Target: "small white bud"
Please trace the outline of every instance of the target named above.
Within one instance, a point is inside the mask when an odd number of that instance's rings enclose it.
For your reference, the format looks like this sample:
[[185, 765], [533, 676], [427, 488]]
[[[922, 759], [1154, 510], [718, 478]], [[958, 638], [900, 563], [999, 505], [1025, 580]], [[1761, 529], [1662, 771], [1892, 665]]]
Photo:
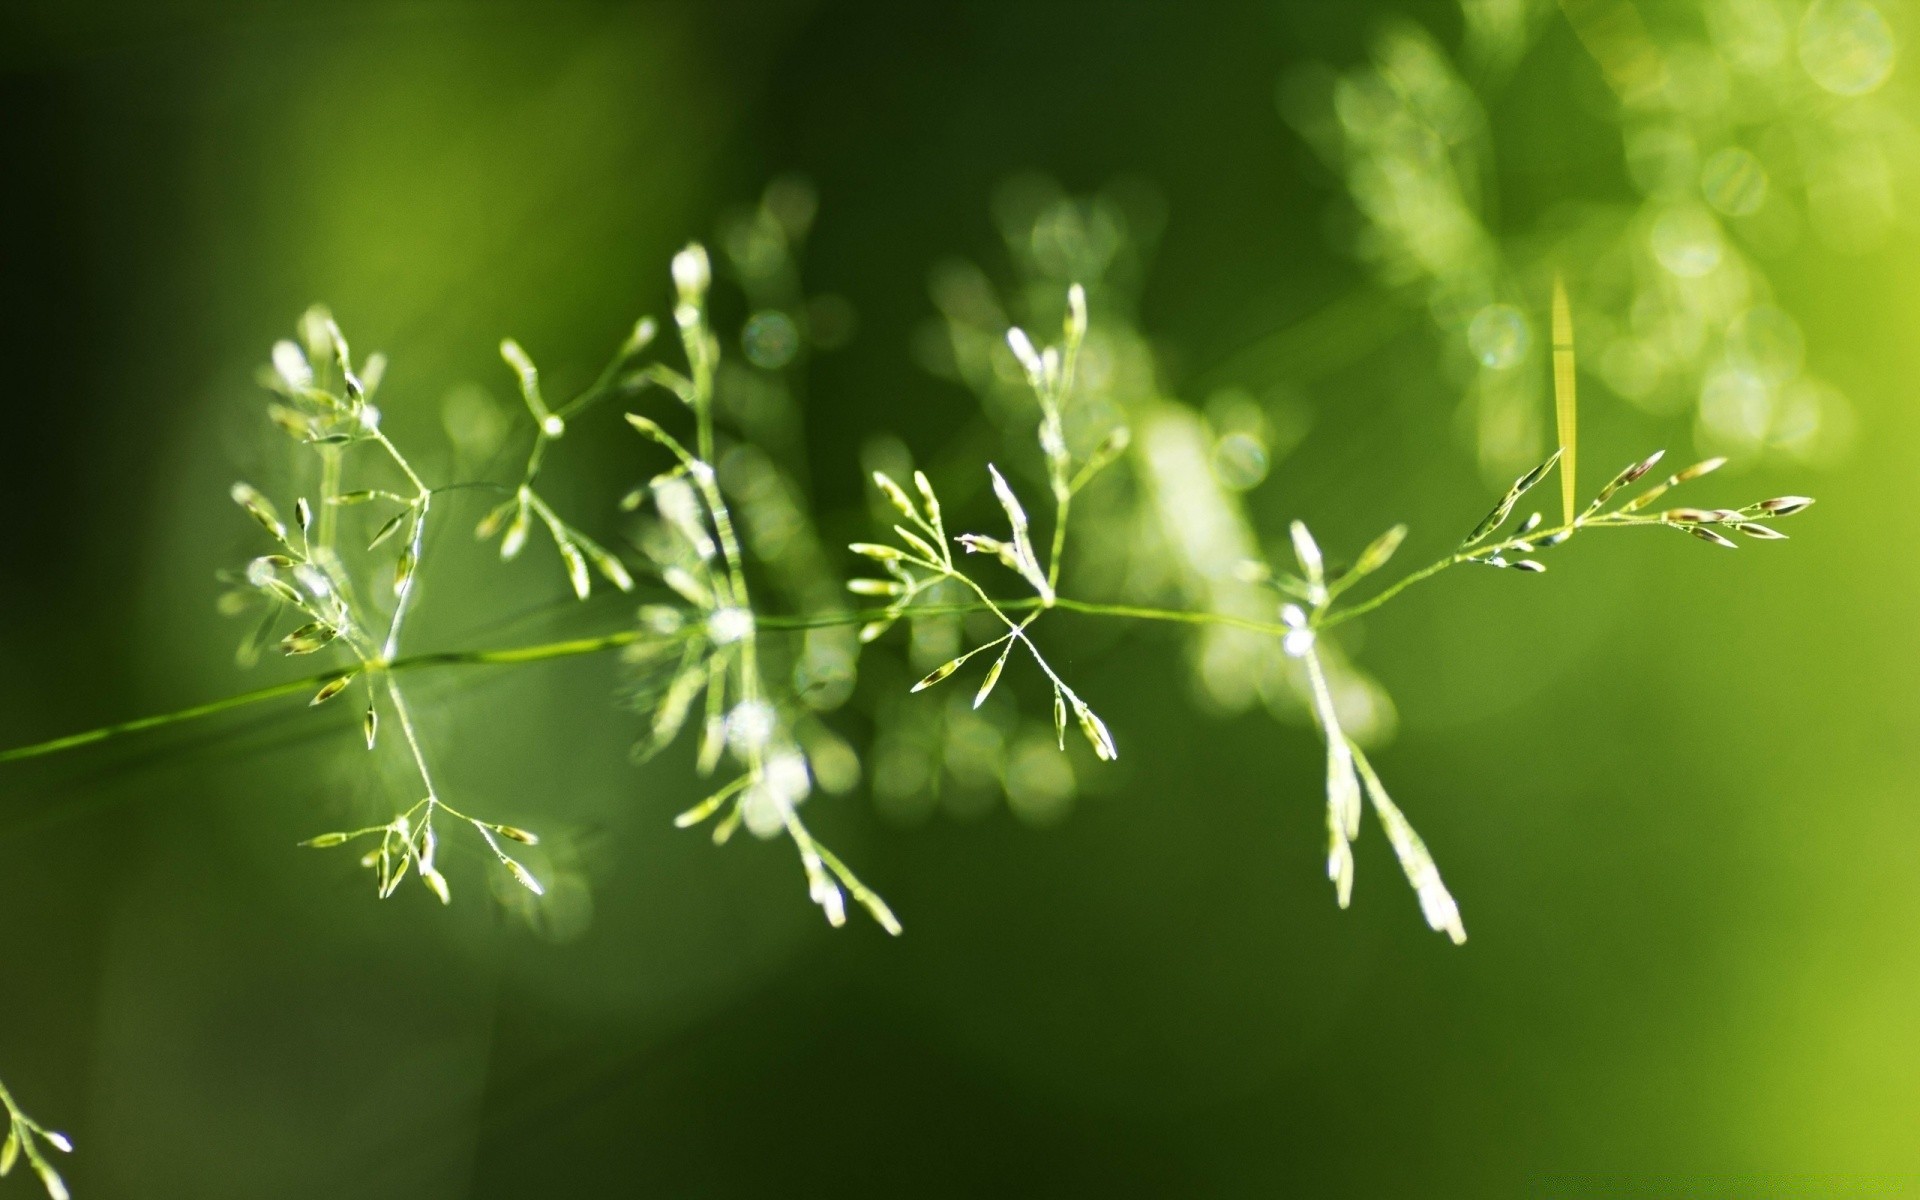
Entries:
[[298, 345], [287, 339], [275, 343], [272, 349], [272, 360], [275, 371], [286, 384], [295, 389], [302, 389], [311, 385], [313, 378], [311, 367]]
[[[307, 563], [300, 563], [294, 569], [294, 574], [302, 586], [317, 599], [324, 599], [332, 593], [332, 585], [325, 573]], [[251, 580], [251, 565], [248, 573]]]
[[1009, 329], [1006, 336], [1007, 343], [1032, 382], [1038, 383], [1044, 378], [1045, 364], [1025, 331], [1016, 326]]
[[754, 633], [754, 622], [752, 614], [747, 610], [735, 606], [715, 610], [709, 617], [707, 623], [709, 634], [716, 644], [726, 645], [741, 641]]
[[764, 769], [765, 785], [772, 789], [791, 807], [797, 806], [811, 792], [812, 780], [806, 759], [799, 752], [789, 751], [769, 757]]
[[746, 700], [734, 707], [726, 717], [726, 736], [728, 744], [735, 752], [743, 757], [766, 746], [772, 739], [777, 723], [777, 715], [771, 705], [763, 700]]
[[689, 305], [697, 305], [709, 287], [711, 278], [709, 259], [704, 248], [697, 243], [693, 243], [674, 256], [671, 265], [672, 275], [682, 303]]
[[1430, 865], [1421, 875], [1416, 886], [1417, 895], [1425, 917], [1431, 929], [1446, 933], [1455, 944], [1464, 944], [1466, 936], [1457, 904], [1444, 885], [1437, 870]]
[[741, 813], [744, 824], [753, 835], [764, 840], [777, 836], [784, 828], [791, 807], [773, 788], [763, 781], [748, 788], [741, 801]]
[[841, 888], [823, 873], [815, 874], [810, 886], [810, 898], [823, 909], [831, 926], [838, 927], [845, 923], [845, 910], [844, 895]]

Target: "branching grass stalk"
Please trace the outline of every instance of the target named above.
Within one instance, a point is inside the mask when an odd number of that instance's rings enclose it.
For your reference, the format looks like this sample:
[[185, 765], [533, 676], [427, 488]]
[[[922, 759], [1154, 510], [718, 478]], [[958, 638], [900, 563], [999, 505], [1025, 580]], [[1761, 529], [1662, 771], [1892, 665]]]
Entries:
[[[478, 818], [447, 803], [400, 676], [425, 667], [514, 666], [619, 650], [644, 680], [653, 751], [697, 723], [696, 769], [708, 776], [730, 757], [740, 771], [676, 819], [682, 827], [710, 822], [716, 843], [740, 830], [792, 840], [814, 901], [837, 926], [850, 896], [891, 933], [900, 929], [890, 908], [813, 835], [799, 813], [836, 751], [800, 692], [775, 673], [789, 655], [767, 636], [853, 626], [865, 645], [903, 620], [990, 616], [1001, 632], [941, 663], [911, 689], [935, 687], [977, 657], [990, 663], [972, 701], [976, 710], [992, 697], [1017, 646], [1036, 665], [1051, 694], [1056, 743], [1064, 750], [1070, 716], [1099, 760], [1118, 756], [1110, 729], [1048, 659], [1035, 635], [1047, 614], [1231, 629], [1271, 640], [1302, 669], [1304, 693], [1327, 750], [1328, 870], [1341, 906], [1348, 904], [1363, 807], [1370, 802], [1431, 925], [1459, 942], [1465, 930], [1426, 848], [1345, 726], [1332, 632], [1451, 568], [1471, 564], [1539, 574], [1544, 553], [1591, 529], [1664, 525], [1718, 546], [1784, 537], [1773, 526], [1813, 501], [1786, 495], [1736, 509], [1652, 508], [1665, 492], [1710, 473], [1724, 460], [1708, 459], [1626, 499], [1661, 455], [1628, 466], [1577, 511], [1570, 443], [1515, 482], [1453, 552], [1351, 602], [1347, 598], [1388, 567], [1407, 531], [1392, 526], [1345, 565], [1331, 564], [1303, 522], [1289, 527], [1296, 573], [1252, 562], [1246, 576], [1273, 588], [1273, 621], [1219, 607], [1156, 607], [1063, 594], [1074, 495], [1125, 458], [1129, 429], [1115, 424], [1090, 450], [1075, 453], [1066, 434], [1088, 314], [1084, 289], [1070, 287], [1059, 344], [1040, 348], [1018, 327], [1004, 339], [1025, 374], [1039, 414], [1037, 441], [1053, 516], [1043, 563], [1018, 488], [991, 463], [986, 470], [1006, 533], [954, 532], [933, 481], [913, 470], [907, 488], [882, 471], [872, 481], [896, 516], [889, 543], [853, 543], [851, 553], [880, 572], [845, 585], [878, 605], [780, 613], [759, 608], [753, 572], [769, 564], [744, 541], [717, 459], [724, 447], [715, 412], [722, 346], [707, 317], [711, 264], [697, 244], [673, 259], [674, 318], [686, 367], [633, 361], [654, 342], [653, 322], [642, 320], [590, 387], [556, 408], [546, 403], [532, 359], [511, 339], [501, 345], [533, 424], [533, 440], [516, 485], [461, 480], [432, 488], [382, 430], [371, 400], [381, 369], [376, 355], [357, 376], [344, 339], [323, 309], [302, 320], [303, 347], [284, 341], [273, 350], [274, 421], [319, 453], [317, 507], [299, 498], [290, 525], [260, 491], [239, 483], [233, 497], [271, 537], [277, 550], [252, 560], [231, 596], [266, 605], [265, 638], [290, 617], [303, 623], [276, 643], [285, 655], [343, 651], [347, 662], [314, 674], [214, 701], [0, 752], [0, 763], [28, 759], [304, 693], [318, 706], [358, 681], [369, 697], [362, 733], [373, 749], [383, 708], [393, 719], [421, 793], [387, 822], [309, 839], [308, 846], [375, 840], [365, 858], [384, 898], [413, 872], [444, 902], [450, 890], [436, 863], [440, 822], [451, 819], [472, 829], [516, 882], [538, 895], [543, 886], [501, 843], [537, 844], [531, 832]], [[625, 591], [635, 584], [621, 557], [566, 523], [536, 489], [550, 447], [596, 402], [664, 390], [691, 418], [686, 441], [653, 416], [628, 411], [627, 423], [666, 453], [670, 463], [624, 506], [651, 504], [655, 522], [639, 541], [671, 602], [643, 605], [636, 625], [599, 635], [529, 645], [402, 654], [435, 496], [462, 487], [498, 487], [509, 495], [479, 523], [481, 537], [501, 536], [501, 557], [515, 557], [536, 520], [551, 533], [574, 593], [584, 599], [595, 571]], [[1520, 501], [1558, 467], [1566, 519], [1549, 527], [1539, 512], [1517, 518]], [[388, 507], [365, 552], [347, 552], [339, 507]], [[373, 444], [393, 481], [347, 492], [353, 445]], [[962, 568], [972, 555], [997, 560], [1029, 593], [1006, 596]], [[1570, 387], [1561, 386], [1559, 428], [1570, 441], [1577, 430]], [[1560, 302], [1555, 342], [1570, 357], [1571, 331]], [[380, 579], [390, 580], [391, 608], [381, 615], [373, 602]], [[365, 559], [391, 539], [399, 547], [393, 563]]]
[[46, 1128], [35, 1121], [22, 1110], [4, 1083], [0, 1081], [0, 1108], [4, 1108], [8, 1126], [5, 1140], [0, 1142], [0, 1177], [6, 1177], [23, 1157], [37, 1175], [51, 1200], [67, 1200], [69, 1192], [62, 1178], [45, 1154], [43, 1145], [63, 1153], [72, 1153], [72, 1143], [64, 1134]]

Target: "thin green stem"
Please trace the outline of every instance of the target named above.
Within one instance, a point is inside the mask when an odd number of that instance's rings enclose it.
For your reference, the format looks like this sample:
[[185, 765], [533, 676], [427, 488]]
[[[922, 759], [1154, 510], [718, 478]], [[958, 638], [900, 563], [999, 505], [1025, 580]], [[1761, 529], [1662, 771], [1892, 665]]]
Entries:
[[1442, 559], [1403, 577], [1370, 598], [1320, 616], [1315, 623], [1318, 628], [1330, 628], [1380, 607], [1411, 586], [1436, 575], [1446, 569], [1466, 561], [1468, 555], [1461, 553]]
[[1408, 588], [1434, 576], [1449, 568], [1527, 545], [1537, 544], [1572, 532], [1585, 525], [1637, 524], [1642, 522], [1611, 521], [1604, 517], [1575, 521], [1493, 543], [1473, 546], [1436, 561], [1403, 577], [1366, 600], [1316, 616], [1314, 623], [1316, 628], [1324, 629], [1333, 627], [1381, 607]]
[[1209, 611], [1175, 610], [1080, 601], [1058, 596], [1052, 606], [1089, 615], [1200, 625], [1222, 625], [1282, 637], [1291, 630], [1280, 623], [1264, 622]]
[[1655, 514], [1643, 516], [1624, 512], [1608, 512], [1595, 515], [1583, 515], [1570, 522], [1493, 542], [1465, 548], [1401, 578], [1370, 598], [1346, 607], [1316, 615], [1314, 626], [1321, 629], [1330, 628], [1379, 608], [1410, 587], [1434, 576], [1451, 567], [1513, 550], [1550, 544], [1583, 528], [1679, 527]]
[[[630, 646], [652, 635], [638, 629], [624, 629], [601, 635], [514, 647], [420, 653], [388, 660], [378, 658], [335, 668], [171, 712], [139, 718], [0, 752], [0, 763], [37, 758], [136, 733], [197, 720], [247, 706], [297, 695], [311, 695], [323, 685], [363, 670], [397, 673], [438, 666], [516, 665], [595, 654]], [[1054, 606], [1087, 615], [1190, 624], [1216, 624], [1284, 636], [1286, 627], [1213, 613], [1113, 605], [1059, 598]], [[797, 631], [862, 624], [889, 616], [888, 608], [865, 608], [813, 614], [759, 617], [757, 627], [770, 631]], [[908, 611], [917, 616], [967, 615], [993, 611], [1005, 621], [1007, 613], [1039, 609], [1041, 600], [1032, 597], [1012, 600], [917, 606]]]
[[249, 705], [307, 692], [360, 668], [344, 667], [167, 713], [139, 718], [0, 752], [0, 763], [41, 757], [121, 736], [194, 720]]

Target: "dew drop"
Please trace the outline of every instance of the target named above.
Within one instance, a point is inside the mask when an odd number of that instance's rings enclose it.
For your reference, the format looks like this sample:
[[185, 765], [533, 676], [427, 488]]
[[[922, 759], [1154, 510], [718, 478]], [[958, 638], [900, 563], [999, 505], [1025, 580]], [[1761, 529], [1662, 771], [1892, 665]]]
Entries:
[[1740, 147], [1728, 147], [1712, 155], [1703, 166], [1701, 174], [1701, 191], [1708, 203], [1718, 211], [1730, 216], [1748, 216], [1758, 211], [1765, 202], [1768, 188], [1768, 178], [1764, 167], [1752, 153]]
[[1722, 368], [1713, 372], [1704, 383], [1700, 398], [1699, 421], [1711, 445], [1750, 454], [1763, 448], [1774, 410], [1772, 390], [1762, 381], [1742, 370]]
[[1713, 272], [1721, 263], [1723, 251], [1718, 225], [1708, 213], [1696, 207], [1678, 207], [1667, 210], [1654, 224], [1650, 239], [1652, 251], [1661, 265], [1672, 274], [1684, 278], [1698, 278]]
[[1663, 124], [1634, 130], [1627, 136], [1625, 151], [1629, 174], [1638, 188], [1648, 196], [1671, 197], [1685, 194], [1690, 188], [1698, 170], [1697, 150], [1692, 137], [1683, 131]]
[[1782, 310], [1769, 306], [1759, 306], [1749, 310], [1738, 319], [1727, 335], [1728, 360], [1739, 369], [1769, 384], [1783, 384], [1798, 376], [1804, 361], [1805, 344], [1803, 335], [1794, 319]]
[[1895, 52], [1892, 34], [1879, 9], [1864, 0], [1815, 0], [1803, 19], [1799, 33], [1799, 56], [1802, 67], [1826, 91], [1845, 96], [1863, 95], [1881, 86], [1891, 74]]
[[784, 313], [776, 310], [769, 310], [754, 314], [746, 323], [741, 336], [745, 355], [755, 366], [768, 370], [777, 370], [786, 366], [793, 360], [799, 350], [799, 334], [793, 320]]
[[1493, 304], [1480, 309], [1470, 322], [1467, 333], [1469, 348], [1482, 365], [1494, 369], [1505, 369], [1515, 366], [1523, 360], [1530, 346], [1531, 332], [1526, 316], [1510, 304]]
[[1233, 433], [1219, 439], [1214, 448], [1212, 464], [1215, 476], [1223, 486], [1236, 491], [1249, 490], [1265, 479], [1270, 467], [1270, 459], [1265, 445], [1259, 438], [1247, 433]]

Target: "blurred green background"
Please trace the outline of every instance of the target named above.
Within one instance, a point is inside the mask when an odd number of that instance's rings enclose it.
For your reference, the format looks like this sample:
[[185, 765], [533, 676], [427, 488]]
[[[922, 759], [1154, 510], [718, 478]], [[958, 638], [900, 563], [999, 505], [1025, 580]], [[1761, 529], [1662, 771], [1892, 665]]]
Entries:
[[[352, 715], [261, 711], [0, 771], [0, 1072], [32, 1113], [76, 1139], [70, 1177], [80, 1197], [1227, 1195], [1840, 1194], [1920, 1192], [1920, 783], [1915, 586], [1917, 227], [1901, 213], [1870, 244], [1810, 235], [1774, 246], [1765, 268], [1819, 375], [1847, 396], [1858, 435], [1812, 462], [1774, 456], [1718, 478], [1715, 500], [1817, 494], [1793, 541], [1723, 554], [1676, 536], [1596, 538], [1539, 579], [1455, 571], [1380, 613], [1350, 647], [1397, 699], [1401, 732], [1375, 759], [1442, 864], [1473, 937], [1458, 950], [1425, 929], [1376, 829], [1363, 836], [1354, 909], [1337, 911], [1325, 882], [1321, 749], [1312, 732], [1255, 714], [1216, 720], [1190, 697], [1176, 641], [1144, 628], [1068, 661], [1127, 753], [1056, 828], [987, 810], [892, 820], [863, 795], [814, 801], [810, 821], [902, 914], [906, 936], [824, 928], [783, 845], [713, 847], [668, 820], [697, 794], [684, 753], [636, 769], [613, 661], [589, 659], [418, 683], [447, 778], [499, 818], [554, 831], [555, 915], [535, 931], [477, 896], [444, 911], [418, 888], [380, 905], [349, 861], [292, 847], [386, 801], [352, 749]], [[1452, 3], [785, 3], [13, 4], [0, 25], [0, 350], [6, 364], [0, 500], [0, 742], [12, 745], [245, 689], [212, 577], [251, 550], [226, 485], [267, 469], [252, 371], [310, 301], [329, 302], [357, 347], [388, 352], [387, 425], [417, 445], [442, 441], [440, 399], [466, 382], [508, 396], [494, 346], [510, 332], [556, 377], [585, 382], [639, 313], [665, 311], [667, 257], [785, 172], [811, 179], [823, 202], [804, 270], [859, 314], [852, 343], [809, 365], [807, 461], [832, 533], [859, 530], [861, 442], [889, 430], [930, 456], [978, 403], [916, 361], [931, 267], [958, 254], [1008, 277], [989, 205], [1004, 179], [1038, 169], [1075, 193], [1141, 180], [1166, 206], [1141, 305], [1169, 394], [1197, 403], [1223, 385], [1305, 406], [1311, 429], [1247, 501], [1269, 536], [1297, 515], [1344, 547], [1406, 518], [1422, 557], [1481, 514], [1490, 492], [1458, 413], [1464, 384], [1420, 298], [1355, 261], [1341, 178], [1282, 118], [1275, 89], [1316, 62], [1347, 70], [1396, 19], [1457, 45], [1463, 16]], [[1634, 199], [1608, 85], [1561, 13], [1535, 7], [1525, 54], [1486, 96], [1499, 227], [1524, 230], [1558, 204]], [[449, 648], [619, 627], [630, 607], [616, 596], [554, 616], [555, 572], [473, 567], [469, 595], [424, 607], [417, 645]], [[1587, 476], [1660, 446], [1692, 450], [1697, 422], [1632, 405], [1584, 380]], [[588, 529], [649, 466], [614, 422], [568, 444], [566, 499]], [[1672, 3], [1642, 6], [1655, 33], [1699, 18]], [[1903, 128], [1900, 75], [1873, 99]], [[1898, 45], [1907, 9], [1881, 4]]]

